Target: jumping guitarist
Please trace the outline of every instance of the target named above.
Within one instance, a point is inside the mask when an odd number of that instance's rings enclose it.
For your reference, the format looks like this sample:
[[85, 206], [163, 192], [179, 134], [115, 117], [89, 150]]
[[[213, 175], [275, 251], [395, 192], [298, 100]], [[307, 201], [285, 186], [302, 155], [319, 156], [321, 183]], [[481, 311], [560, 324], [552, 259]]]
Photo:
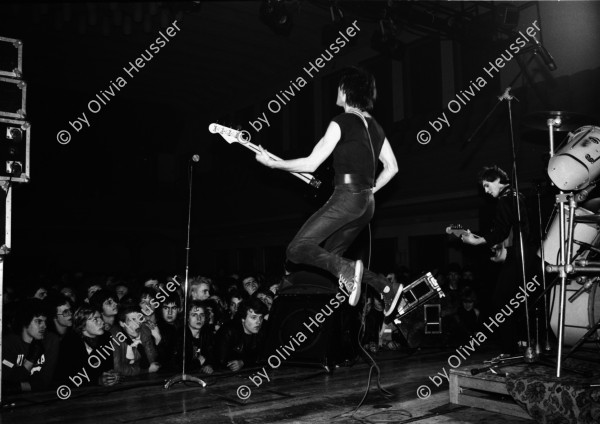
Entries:
[[[290, 160], [273, 160], [264, 148], [256, 156], [256, 160], [265, 166], [290, 172], [312, 172], [332, 154], [335, 173], [334, 192], [327, 202], [304, 224], [287, 248], [287, 257], [290, 262], [318, 267], [333, 274], [349, 294], [349, 303], [353, 306], [359, 302], [362, 280], [383, 295], [385, 316], [390, 315], [395, 309], [402, 290], [400, 284], [392, 284], [383, 276], [365, 269], [361, 260], [352, 261], [342, 256], [365, 226], [371, 221], [375, 208], [374, 193], [386, 185], [398, 171], [398, 165], [392, 149], [381, 127], [368, 111], [372, 109], [376, 95], [375, 80], [371, 74], [357, 68], [350, 68], [344, 73], [339, 84], [336, 104], [344, 109], [344, 113], [337, 115], [330, 123], [324, 135], [307, 157]], [[376, 176], [378, 160], [383, 164], [383, 170]]]
[[[479, 177], [479, 182], [487, 194], [495, 198], [497, 202], [491, 228], [480, 236], [475, 235], [468, 231], [460, 237], [464, 243], [475, 245], [484, 245], [493, 246], [501, 243], [512, 234], [514, 235], [512, 245], [507, 248], [506, 260], [499, 273], [496, 287], [493, 296], [493, 306], [492, 317], [501, 310], [506, 311], [506, 307], [518, 292], [522, 282], [521, 260], [517, 208], [516, 202], [520, 201], [521, 219], [521, 227], [523, 235], [525, 264], [525, 268], [528, 273], [533, 272], [535, 261], [531, 259], [532, 250], [529, 241], [530, 232], [526, 209], [522, 195], [517, 196], [512, 188], [507, 173], [497, 166], [483, 168]], [[526, 329], [517, 327], [515, 317], [521, 318], [525, 316], [524, 311], [525, 307], [521, 306], [518, 310], [513, 311], [507, 318], [495, 331], [499, 334], [503, 353], [513, 354], [518, 352], [518, 340], [523, 340], [520, 336], [520, 330]]]

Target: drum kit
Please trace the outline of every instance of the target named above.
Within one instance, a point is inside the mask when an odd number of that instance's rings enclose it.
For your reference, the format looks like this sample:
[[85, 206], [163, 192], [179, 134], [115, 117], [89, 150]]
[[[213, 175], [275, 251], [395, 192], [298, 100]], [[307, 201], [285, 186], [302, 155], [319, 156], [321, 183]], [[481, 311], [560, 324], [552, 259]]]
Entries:
[[[597, 286], [600, 281], [600, 261], [589, 260], [600, 252], [600, 199], [586, 200], [600, 178], [600, 127], [589, 125], [592, 119], [583, 115], [562, 111], [536, 112], [527, 116], [522, 123], [529, 128], [548, 131], [550, 157], [547, 170], [550, 180], [561, 191], [556, 196], [556, 206], [538, 251], [543, 266], [544, 300], [549, 290], [551, 300], [545, 303], [550, 307], [550, 325], [558, 337], [556, 376], [560, 378], [563, 357], [562, 352], [563, 346], [573, 346], [567, 357], [587, 341], [600, 341], [600, 291]], [[560, 280], [560, 285], [545, 286], [546, 273], [559, 273], [555, 281]], [[569, 132], [555, 153], [554, 135], [560, 132]]]

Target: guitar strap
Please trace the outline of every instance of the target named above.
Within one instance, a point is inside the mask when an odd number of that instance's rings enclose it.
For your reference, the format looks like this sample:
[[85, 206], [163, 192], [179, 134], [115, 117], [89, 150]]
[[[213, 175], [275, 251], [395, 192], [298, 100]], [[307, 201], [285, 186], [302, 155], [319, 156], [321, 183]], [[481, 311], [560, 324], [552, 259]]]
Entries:
[[512, 247], [513, 245], [513, 229], [511, 226], [510, 232], [507, 238], [501, 243], [505, 248]]
[[356, 111], [349, 111], [352, 113], [361, 118], [365, 126], [369, 141], [373, 162], [373, 172], [374, 176], [373, 179], [373, 183], [375, 183], [376, 179], [377, 164], [376, 162], [374, 149], [368, 126], [368, 124], [366, 118], [360, 113]]

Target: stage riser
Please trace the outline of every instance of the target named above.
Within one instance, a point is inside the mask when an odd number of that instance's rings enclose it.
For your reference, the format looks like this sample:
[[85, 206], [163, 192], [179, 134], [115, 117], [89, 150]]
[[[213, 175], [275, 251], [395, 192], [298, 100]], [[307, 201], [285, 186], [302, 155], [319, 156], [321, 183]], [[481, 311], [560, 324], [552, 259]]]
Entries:
[[471, 369], [485, 367], [484, 363], [471, 366], [451, 369], [449, 373], [449, 390], [450, 402], [455, 404], [480, 408], [488, 411], [500, 413], [526, 419], [531, 419], [530, 415], [513, 400], [506, 388], [506, 379], [503, 377], [489, 373], [489, 372], [473, 376], [470, 371]]

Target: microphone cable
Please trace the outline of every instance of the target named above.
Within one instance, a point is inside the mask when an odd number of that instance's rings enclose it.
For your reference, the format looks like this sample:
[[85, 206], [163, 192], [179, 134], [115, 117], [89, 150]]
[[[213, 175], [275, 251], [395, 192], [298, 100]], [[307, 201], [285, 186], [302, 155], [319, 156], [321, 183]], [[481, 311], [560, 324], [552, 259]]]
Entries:
[[[366, 327], [367, 290], [364, 290], [363, 297], [363, 309], [360, 326], [357, 337], [357, 341], [360, 348], [371, 363], [369, 370], [367, 385], [363, 396], [356, 407], [351, 413], [346, 412], [332, 418], [342, 417], [349, 414], [352, 418], [364, 403], [369, 393], [373, 376], [373, 371], [377, 371], [377, 378], [376, 383], [379, 390], [383, 397], [387, 399], [390, 399], [395, 395], [381, 386], [381, 371], [379, 366], [373, 357], [366, 351], [362, 345], [361, 340]], [[368, 225], [369, 241], [369, 245], [367, 263], [367, 269], [369, 269], [370, 265], [372, 249], [372, 236], [370, 222]], [[403, 410], [396, 411], [411, 418], [412, 418], [412, 414], [410, 412]]]

